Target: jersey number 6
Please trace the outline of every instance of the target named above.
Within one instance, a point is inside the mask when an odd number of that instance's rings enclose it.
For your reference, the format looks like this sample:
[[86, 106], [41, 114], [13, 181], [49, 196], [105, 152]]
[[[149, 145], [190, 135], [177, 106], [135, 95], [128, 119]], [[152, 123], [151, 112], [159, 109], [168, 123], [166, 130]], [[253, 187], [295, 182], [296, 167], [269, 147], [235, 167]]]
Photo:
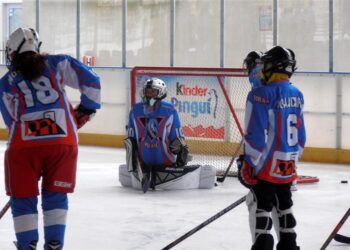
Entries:
[[298, 137], [297, 120], [297, 115], [295, 114], [289, 114], [287, 118], [287, 142], [289, 146], [295, 146], [298, 142]]

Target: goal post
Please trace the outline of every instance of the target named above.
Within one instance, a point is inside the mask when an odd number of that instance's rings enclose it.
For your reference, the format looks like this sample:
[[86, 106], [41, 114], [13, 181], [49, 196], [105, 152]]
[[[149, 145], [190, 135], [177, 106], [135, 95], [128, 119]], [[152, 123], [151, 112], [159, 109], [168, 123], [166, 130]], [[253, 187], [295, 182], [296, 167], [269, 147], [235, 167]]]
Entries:
[[[179, 114], [183, 130], [190, 153], [193, 157], [191, 164], [211, 165], [215, 167], [218, 175], [223, 174], [231, 161], [233, 154], [239, 146], [243, 136], [244, 113], [247, 94], [251, 89], [246, 72], [242, 69], [216, 68], [196, 68], [174, 67], [134, 67], [131, 73], [131, 105], [142, 100], [139, 94], [144, 80], [151, 77], [156, 77], [161, 79], [167, 84], [167, 96], [164, 100], [173, 104], [177, 110]], [[233, 176], [237, 169], [235, 165], [231, 169]]]

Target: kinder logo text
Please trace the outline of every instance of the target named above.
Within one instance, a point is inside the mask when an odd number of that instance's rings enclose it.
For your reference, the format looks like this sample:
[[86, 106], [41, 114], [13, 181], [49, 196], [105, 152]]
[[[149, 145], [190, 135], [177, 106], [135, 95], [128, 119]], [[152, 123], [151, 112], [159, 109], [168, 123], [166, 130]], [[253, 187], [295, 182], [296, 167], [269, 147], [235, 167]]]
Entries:
[[197, 85], [194, 87], [188, 87], [185, 85], [178, 82], [176, 82], [176, 95], [193, 96], [203, 96], [203, 97], [207, 95], [208, 88], [202, 88], [197, 86]]
[[179, 98], [173, 97], [171, 98], [171, 102], [180, 114], [181, 113], [186, 113], [190, 114], [194, 118], [198, 117], [198, 115], [205, 115], [205, 114], [209, 115], [213, 115], [213, 118], [216, 118], [216, 113], [218, 102], [218, 97], [215, 89], [211, 89], [208, 93], [208, 97], [206, 100], [202, 101], [192, 101], [182, 100]]

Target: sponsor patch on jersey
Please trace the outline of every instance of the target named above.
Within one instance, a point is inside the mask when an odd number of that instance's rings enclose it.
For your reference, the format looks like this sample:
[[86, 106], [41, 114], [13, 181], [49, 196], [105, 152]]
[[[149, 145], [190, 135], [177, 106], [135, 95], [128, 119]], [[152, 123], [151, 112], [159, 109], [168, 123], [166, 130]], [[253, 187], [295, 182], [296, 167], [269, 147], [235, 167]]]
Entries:
[[273, 157], [272, 164], [270, 170], [270, 175], [273, 177], [281, 179], [287, 179], [292, 177], [292, 176], [296, 174], [296, 164], [298, 160], [299, 156], [299, 152], [287, 152], [275, 151]]
[[27, 121], [25, 123], [25, 136], [39, 136], [58, 135], [63, 135], [65, 134], [63, 130], [56, 122], [49, 118], [44, 118], [39, 120]]
[[52, 109], [54, 110], [50, 110], [43, 112], [35, 112], [26, 114], [21, 117], [22, 123], [21, 122], [22, 138], [24, 140], [32, 140], [62, 137], [67, 137], [67, 124], [64, 112], [64, 110], [56, 109]]
[[293, 160], [277, 160], [274, 168], [273, 173], [280, 176], [291, 176], [295, 171], [295, 161]]

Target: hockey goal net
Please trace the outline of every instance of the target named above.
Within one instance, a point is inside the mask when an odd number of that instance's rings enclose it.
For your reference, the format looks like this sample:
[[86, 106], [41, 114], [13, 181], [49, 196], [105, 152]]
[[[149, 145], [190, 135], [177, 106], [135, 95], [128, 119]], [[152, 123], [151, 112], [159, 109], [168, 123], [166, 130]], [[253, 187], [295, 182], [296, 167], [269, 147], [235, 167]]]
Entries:
[[145, 79], [151, 77], [156, 77], [162, 79], [167, 85], [167, 96], [165, 100], [172, 103], [178, 111], [190, 153], [193, 158], [189, 164], [213, 165], [217, 170], [217, 175], [222, 175], [231, 164], [229, 175], [235, 175], [237, 171], [236, 164], [234, 160], [242, 151], [242, 141], [245, 103], [247, 95], [251, 88], [246, 73], [243, 69], [209, 68], [188, 68], [166, 67], [136, 67], [132, 70], [131, 77], [131, 105], [141, 100], [139, 93]]

